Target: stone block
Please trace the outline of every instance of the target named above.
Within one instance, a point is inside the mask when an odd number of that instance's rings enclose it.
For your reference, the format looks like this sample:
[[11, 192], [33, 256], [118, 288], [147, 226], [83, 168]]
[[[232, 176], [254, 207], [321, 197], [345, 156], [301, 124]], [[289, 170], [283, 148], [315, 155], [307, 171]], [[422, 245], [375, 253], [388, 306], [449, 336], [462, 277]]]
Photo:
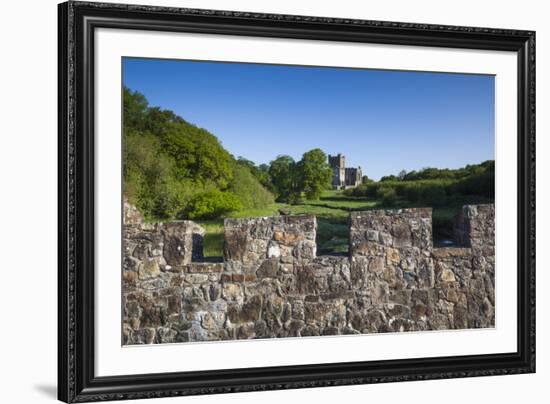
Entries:
[[262, 278], [272, 278], [276, 277], [278, 272], [279, 266], [279, 261], [275, 258], [267, 259], [262, 262], [256, 272], [256, 276], [261, 279]]
[[163, 223], [161, 227], [161, 233], [164, 239], [163, 246], [163, 256], [169, 266], [177, 266], [190, 263], [194, 260], [202, 258], [202, 238], [205, 232], [203, 228], [191, 221], [181, 221], [177, 222], [171, 222]]
[[140, 263], [138, 268], [139, 278], [142, 280], [154, 278], [160, 276], [160, 267], [157, 259], [150, 258], [146, 259]]
[[243, 259], [246, 252], [247, 244], [247, 235], [245, 231], [241, 229], [231, 229], [226, 228], [224, 232], [224, 260], [233, 260], [238, 261]]

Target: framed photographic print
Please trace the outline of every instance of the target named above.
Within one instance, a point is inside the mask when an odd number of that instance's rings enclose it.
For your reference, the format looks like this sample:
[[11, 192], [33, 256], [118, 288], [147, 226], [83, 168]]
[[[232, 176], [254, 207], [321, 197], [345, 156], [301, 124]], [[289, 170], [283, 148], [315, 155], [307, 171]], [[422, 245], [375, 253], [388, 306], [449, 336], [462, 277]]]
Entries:
[[59, 6], [59, 400], [80, 402], [535, 372], [535, 33], [528, 31], [99, 3], [69, 2]]

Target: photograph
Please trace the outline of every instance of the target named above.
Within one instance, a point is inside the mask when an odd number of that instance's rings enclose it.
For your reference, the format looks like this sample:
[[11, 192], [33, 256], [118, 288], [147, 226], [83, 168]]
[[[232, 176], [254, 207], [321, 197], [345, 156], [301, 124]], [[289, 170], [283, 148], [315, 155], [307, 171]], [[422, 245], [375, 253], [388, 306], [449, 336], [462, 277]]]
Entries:
[[[536, 373], [535, 206], [536, 108], [535, 37], [545, 25], [517, 7], [508, 15], [524, 15], [519, 26], [506, 18], [506, 6], [461, 7], [451, 13], [415, 6], [409, 15], [382, 3], [388, 14], [379, 14], [370, 7], [345, 8], [342, 4], [278, 7], [267, 11], [253, 2], [212, 9], [170, 5], [67, 1], [58, 5], [57, 54], [57, 103], [57, 115], [48, 117], [57, 123], [57, 152], [39, 154], [57, 157], [57, 286], [34, 282], [40, 290], [57, 291], [57, 398], [66, 403], [209, 395], [240, 393], [237, 397], [281, 401], [282, 390], [301, 389], [304, 401], [329, 402], [361, 393], [373, 399], [421, 397], [423, 401], [461, 390], [450, 398], [465, 403], [491, 394], [520, 402], [532, 387], [522, 375], [498, 384], [491, 376]], [[41, 199], [36, 164], [30, 165], [29, 198], [6, 198], [35, 206]], [[338, 388], [337, 395], [310, 396], [323, 386]], [[17, 121], [34, 123], [42, 140], [43, 122], [25, 117]], [[442, 388], [427, 395], [425, 381]], [[448, 388], [454, 382], [480, 388]], [[56, 87], [50, 78], [43, 86]]]
[[233, 62], [223, 61], [122, 57], [122, 72], [122, 251], [121, 273], [122, 285], [122, 345], [192, 343], [271, 338], [320, 338], [337, 335], [346, 337], [361, 334], [448, 331], [495, 328], [495, 206], [495, 132], [495, 75], [483, 74]]

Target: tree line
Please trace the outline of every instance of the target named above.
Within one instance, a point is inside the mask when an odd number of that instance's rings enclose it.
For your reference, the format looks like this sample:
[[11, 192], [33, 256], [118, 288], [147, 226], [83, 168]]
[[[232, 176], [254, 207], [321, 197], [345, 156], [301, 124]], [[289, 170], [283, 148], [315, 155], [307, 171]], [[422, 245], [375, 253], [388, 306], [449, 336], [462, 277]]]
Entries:
[[124, 127], [123, 131], [124, 177], [124, 192], [149, 220], [178, 219], [209, 219], [221, 217], [229, 212], [242, 210], [263, 208], [277, 201], [296, 204], [303, 197], [317, 200], [323, 190], [330, 187], [332, 172], [327, 162], [327, 155], [321, 149], [314, 149], [304, 153], [300, 162], [289, 156], [279, 156], [268, 164], [257, 165], [253, 162], [242, 157], [236, 158], [224, 149], [217, 137], [206, 130], [188, 122], [171, 111], [150, 106], [147, 100], [141, 93], [124, 88]]
[[171, 111], [149, 106], [148, 102], [142, 94], [124, 87], [123, 159], [124, 192], [149, 220], [181, 219], [188, 218], [213, 218], [230, 211], [263, 207], [274, 202], [273, 194], [261, 185], [248, 169], [240, 165], [229, 152], [224, 149], [219, 141], [213, 134], [186, 121]]
[[414, 203], [421, 202], [431, 206], [442, 206], [455, 196], [475, 196], [494, 199], [495, 191], [495, 160], [488, 160], [479, 164], [473, 164], [457, 169], [441, 169], [428, 167], [421, 170], [407, 172], [403, 170], [397, 175], [384, 176], [377, 183], [364, 176], [362, 184], [355, 188], [346, 190], [345, 195], [357, 197], [367, 197], [380, 199], [384, 205], [390, 206], [400, 199]]
[[303, 154], [301, 160], [295, 161], [290, 155], [280, 155], [268, 164], [264, 164], [257, 166], [252, 162], [241, 157], [239, 161], [249, 167], [251, 171], [265, 187], [271, 191], [275, 195], [277, 202], [281, 202], [293, 204], [299, 203], [304, 198], [310, 200], [318, 200], [324, 190], [330, 189], [332, 181], [332, 170], [327, 161], [327, 156], [320, 148], [315, 148]]

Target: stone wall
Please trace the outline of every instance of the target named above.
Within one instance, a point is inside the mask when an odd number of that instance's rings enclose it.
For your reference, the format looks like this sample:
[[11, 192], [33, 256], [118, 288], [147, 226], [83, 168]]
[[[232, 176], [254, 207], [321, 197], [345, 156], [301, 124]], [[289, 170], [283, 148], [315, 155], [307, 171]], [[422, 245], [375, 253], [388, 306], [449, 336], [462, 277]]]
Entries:
[[494, 205], [464, 206], [457, 220], [456, 233], [464, 248], [433, 248], [431, 209], [411, 209], [359, 212], [350, 214], [350, 256], [316, 256], [316, 219], [312, 216], [284, 216], [244, 219], [225, 219], [224, 262], [202, 262], [202, 228], [191, 221], [148, 224], [134, 214], [124, 226], [123, 289], [123, 344], [133, 344], [308, 336], [494, 327]]

